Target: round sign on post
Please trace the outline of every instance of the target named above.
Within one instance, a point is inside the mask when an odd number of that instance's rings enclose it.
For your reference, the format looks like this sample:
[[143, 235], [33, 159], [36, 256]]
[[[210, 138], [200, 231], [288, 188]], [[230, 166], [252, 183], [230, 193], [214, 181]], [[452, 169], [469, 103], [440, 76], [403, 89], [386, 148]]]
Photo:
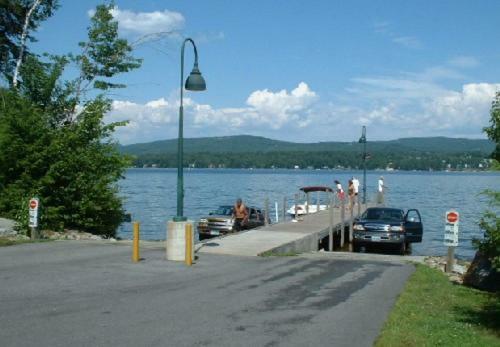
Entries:
[[454, 212], [455, 211], [451, 211], [447, 213], [447, 219], [448, 223], [454, 223], [458, 222], [459, 218], [459, 217], [458, 213]]
[[38, 205], [38, 204], [37, 200], [32, 199], [31, 201], [30, 199], [29, 205], [30, 209], [36, 209]]

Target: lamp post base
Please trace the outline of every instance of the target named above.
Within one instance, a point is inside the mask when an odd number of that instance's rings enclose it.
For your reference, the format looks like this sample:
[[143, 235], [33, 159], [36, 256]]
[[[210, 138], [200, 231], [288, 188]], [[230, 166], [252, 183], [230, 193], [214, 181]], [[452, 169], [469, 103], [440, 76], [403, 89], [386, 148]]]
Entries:
[[[168, 221], [167, 226], [166, 249], [166, 259], [176, 261], [185, 261], [186, 257], [186, 227], [189, 223], [192, 227], [193, 225], [193, 221], [188, 221], [187, 219], [183, 221]], [[191, 238], [192, 244], [191, 248], [192, 252], [192, 259], [194, 259], [194, 234]], [[191, 231], [193, 229], [191, 226]]]

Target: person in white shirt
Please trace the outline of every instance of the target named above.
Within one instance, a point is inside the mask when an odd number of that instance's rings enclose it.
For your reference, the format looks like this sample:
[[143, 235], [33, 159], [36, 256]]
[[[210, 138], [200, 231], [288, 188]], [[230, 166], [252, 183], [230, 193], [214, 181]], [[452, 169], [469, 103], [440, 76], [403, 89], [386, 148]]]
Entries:
[[384, 203], [384, 195], [386, 187], [384, 183], [384, 179], [381, 175], [378, 181], [378, 187], [377, 202], [378, 204], [383, 205]]
[[356, 177], [352, 177], [353, 186], [354, 186], [355, 204], [359, 203], [358, 202], [358, 198], [359, 188], [360, 183], [358, 179]]
[[344, 198], [344, 191], [341, 184], [338, 180], [335, 180], [334, 182], [336, 185], [337, 194], [339, 201], [342, 201]]

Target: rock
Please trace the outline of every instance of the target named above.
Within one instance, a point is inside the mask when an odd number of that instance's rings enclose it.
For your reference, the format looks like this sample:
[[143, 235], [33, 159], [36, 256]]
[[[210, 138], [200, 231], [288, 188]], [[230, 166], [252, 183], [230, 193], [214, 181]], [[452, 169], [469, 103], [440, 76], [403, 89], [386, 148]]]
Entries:
[[454, 264], [453, 267], [453, 273], [455, 273], [463, 276], [467, 271], [467, 268], [465, 266], [458, 264]]
[[7, 236], [16, 235], [18, 234], [16, 230], [15, 231], [16, 222], [13, 220], [8, 219], [4, 218], [0, 218], [0, 236]]
[[81, 232], [77, 230], [66, 229], [62, 232], [58, 232], [50, 230], [46, 230], [42, 231], [42, 237], [50, 239], [61, 240], [100, 240], [104, 239], [100, 236], [85, 232]]
[[469, 263], [464, 261], [461, 261], [462, 264], [458, 264], [456, 261], [453, 267], [453, 271], [450, 273], [445, 273], [447, 260], [446, 257], [434, 256], [430, 256], [425, 258], [425, 262], [429, 267], [437, 269], [441, 271], [447, 275], [450, 281], [455, 283], [462, 284], [463, 282], [463, 277], [467, 270]]
[[477, 252], [467, 272], [464, 277], [464, 284], [474, 287], [478, 289], [484, 290], [492, 292], [500, 292], [500, 272], [496, 271], [492, 266], [490, 261], [481, 253]]

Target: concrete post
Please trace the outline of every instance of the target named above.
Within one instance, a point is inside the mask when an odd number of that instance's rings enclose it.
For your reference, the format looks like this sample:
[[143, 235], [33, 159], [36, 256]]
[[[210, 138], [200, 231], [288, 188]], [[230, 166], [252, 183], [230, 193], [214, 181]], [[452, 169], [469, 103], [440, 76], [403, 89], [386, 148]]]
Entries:
[[[167, 260], [180, 261], [185, 261], [186, 257], [185, 250], [186, 252], [186, 242], [190, 240], [186, 240], [186, 225], [190, 223], [191, 227], [190, 230], [193, 231], [192, 224], [193, 226], [193, 221], [168, 221], [167, 229], [166, 248], [166, 256]], [[193, 243], [191, 247], [192, 251], [192, 259], [194, 259], [194, 247]], [[194, 241], [194, 237], [191, 237], [191, 243], [195, 242]]]

